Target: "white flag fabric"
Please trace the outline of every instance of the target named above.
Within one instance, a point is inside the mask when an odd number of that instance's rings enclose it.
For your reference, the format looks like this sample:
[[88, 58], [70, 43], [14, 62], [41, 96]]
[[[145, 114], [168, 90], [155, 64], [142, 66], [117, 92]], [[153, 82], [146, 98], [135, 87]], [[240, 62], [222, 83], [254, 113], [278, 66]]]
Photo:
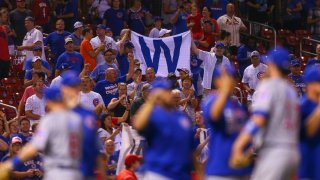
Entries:
[[[208, 143], [203, 149], [200, 156], [200, 162], [205, 163], [208, 158], [209, 154], [209, 150]], [[209, 134], [209, 129], [201, 128], [200, 137], [200, 144], [202, 143], [208, 138]]]
[[120, 152], [118, 161], [116, 174], [118, 174], [125, 168], [124, 161], [125, 161], [125, 157], [129, 154], [133, 154], [142, 156], [146, 143], [145, 138], [139, 135], [136, 130], [129, 126], [122, 125], [122, 136]]
[[139, 59], [141, 64], [140, 66], [144, 74], [147, 67], [153, 67], [155, 70], [157, 76], [165, 77], [171, 72], [176, 73], [178, 76], [177, 68], [185, 68], [190, 70], [190, 55], [191, 39], [191, 35], [190, 30], [186, 32], [173, 36], [162, 38], [150, 38], [131, 31], [131, 40], [134, 45], [134, 53], [135, 59]]

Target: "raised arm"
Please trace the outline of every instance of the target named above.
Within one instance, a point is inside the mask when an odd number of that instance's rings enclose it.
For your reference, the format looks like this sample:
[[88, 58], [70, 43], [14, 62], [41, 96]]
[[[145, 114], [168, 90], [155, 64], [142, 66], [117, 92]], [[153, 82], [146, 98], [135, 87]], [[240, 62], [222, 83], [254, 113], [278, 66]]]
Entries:
[[129, 67], [128, 74], [126, 76], [126, 81], [128, 81], [133, 77], [134, 71], [134, 65], [135, 67], [134, 62], [134, 58], [133, 53], [129, 53], [128, 56], [129, 63]]

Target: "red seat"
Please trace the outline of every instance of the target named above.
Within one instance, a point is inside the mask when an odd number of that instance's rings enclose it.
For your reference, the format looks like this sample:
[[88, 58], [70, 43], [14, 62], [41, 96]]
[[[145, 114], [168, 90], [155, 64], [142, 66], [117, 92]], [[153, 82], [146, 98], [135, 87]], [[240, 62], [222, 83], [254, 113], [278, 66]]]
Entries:
[[290, 36], [286, 38], [287, 40], [288, 45], [293, 46], [297, 46], [299, 43], [299, 38], [298, 38], [294, 36]]
[[262, 29], [261, 32], [261, 36], [264, 38], [268, 39], [272, 39], [274, 36], [274, 32], [270, 29]]
[[310, 33], [306, 30], [296, 30], [295, 33], [298, 38], [301, 38], [310, 36]]
[[9, 96], [8, 95], [7, 91], [3, 90], [0, 90], [0, 99], [5, 99]]
[[2, 79], [2, 84], [5, 85], [9, 85], [16, 84], [20, 85], [21, 83], [21, 79], [19, 78], [13, 77], [9, 77], [11, 78], [6, 78]]
[[278, 29], [278, 34], [280, 38], [287, 37], [293, 34], [290, 30], [284, 29], [280, 29], [279, 31]]

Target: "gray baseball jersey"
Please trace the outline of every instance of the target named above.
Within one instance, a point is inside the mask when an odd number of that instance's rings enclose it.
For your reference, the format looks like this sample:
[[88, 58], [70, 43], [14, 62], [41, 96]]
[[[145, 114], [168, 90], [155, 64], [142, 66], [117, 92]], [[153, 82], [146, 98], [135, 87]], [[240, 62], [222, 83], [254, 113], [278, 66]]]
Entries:
[[299, 122], [299, 102], [297, 94], [294, 88], [284, 79], [270, 79], [262, 81], [257, 90], [259, 92], [253, 105], [253, 113], [261, 113], [266, 115], [266, 125], [262, 130], [262, 145], [258, 154], [258, 159], [252, 177], [253, 180], [270, 179], [290, 179], [295, 174], [299, 161], [298, 144]]
[[[73, 112], [69, 111], [61, 111], [57, 112], [53, 112], [46, 115], [41, 119], [39, 126], [36, 133], [31, 142], [32, 145], [44, 153], [45, 179], [57, 179], [59, 174], [55, 173], [50, 173], [50, 171], [55, 171], [58, 169], [71, 172], [74, 176], [75, 177], [69, 176], [69, 179], [74, 179], [80, 175], [81, 173], [79, 169], [80, 164], [81, 152], [82, 126], [82, 122], [81, 117]], [[48, 177], [48, 175], [52, 176], [54, 177]]]

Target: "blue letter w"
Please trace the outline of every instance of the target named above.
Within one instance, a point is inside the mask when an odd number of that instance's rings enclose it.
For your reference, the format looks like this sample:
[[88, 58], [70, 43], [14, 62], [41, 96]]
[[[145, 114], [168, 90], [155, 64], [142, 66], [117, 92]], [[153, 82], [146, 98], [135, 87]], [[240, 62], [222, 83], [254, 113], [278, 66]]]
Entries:
[[175, 46], [174, 51], [172, 59], [171, 57], [170, 50], [166, 44], [161, 40], [153, 40], [153, 42], [155, 50], [153, 58], [151, 58], [150, 50], [146, 44], [143, 37], [139, 36], [139, 41], [141, 48], [142, 53], [144, 57], [147, 67], [153, 67], [156, 73], [157, 73], [159, 64], [161, 49], [162, 47], [167, 64], [168, 70], [168, 73], [172, 72], [174, 73], [176, 69], [178, 63], [182, 41], [182, 36], [173, 37]]

